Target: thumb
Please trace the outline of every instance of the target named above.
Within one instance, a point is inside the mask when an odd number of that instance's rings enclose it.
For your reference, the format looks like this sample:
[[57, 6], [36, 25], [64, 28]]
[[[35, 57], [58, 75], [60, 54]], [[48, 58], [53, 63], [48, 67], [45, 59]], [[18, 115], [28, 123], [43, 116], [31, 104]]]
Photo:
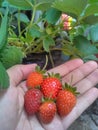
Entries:
[[35, 70], [35, 68], [36, 64], [30, 64], [26, 65], [16, 65], [8, 69], [7, 72], [9, 76], [10, 82], [10, 84], [16, 86], [14, 85], [18, 85], [21, 81], [26, 79], [29, 73]]

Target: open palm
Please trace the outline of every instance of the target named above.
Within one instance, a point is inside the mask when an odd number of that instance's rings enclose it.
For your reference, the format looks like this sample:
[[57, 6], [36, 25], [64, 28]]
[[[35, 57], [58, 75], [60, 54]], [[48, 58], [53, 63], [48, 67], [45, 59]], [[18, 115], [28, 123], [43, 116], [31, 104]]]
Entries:
[[61, 119], [58, 115], [55, 115], [54, 119], [53, 120], [50, 124], [44, 124], [40, 121], [37, 119], [36, 115], [32, 116], [31, 117], [26, 114], [24, 108], [24, 96], [25, 92], [27, 89], [25, 85], [25, 81], [29, 73], [35, 69], [35, 64], [31, 65], [17, 65], [11, 68], [7, 71], [10, 77], [10, 85], [9, 89], [5, 92], [5, 91], [0, 92], [0, 129], [5, 130], [55, 130], [53, 129], [60, 130], [65, 130], [80, 116], [83, 111], [95, 101], [98, 96], [98, 92], [97, 88], [93, 87], [98, 83], [97, 76], [98, 78], [98, 71], [97, 67], [98, 67], [96, 62], [91, 61], [84, 64], [82, 60], [78, 59], [76, 59], [67, 62], [61, 65], [50, 70], [48, 71], [53, 72], [60, 73], [62, 77], [62, 81], [65, 82], [65, 81], [70, 83], [72, 77], [73, 77], [72, 84], [73, 85], [77, 87], [77, 89], [80, 93], [80, 94], [77, 99], [77, 104], [69, 115]]

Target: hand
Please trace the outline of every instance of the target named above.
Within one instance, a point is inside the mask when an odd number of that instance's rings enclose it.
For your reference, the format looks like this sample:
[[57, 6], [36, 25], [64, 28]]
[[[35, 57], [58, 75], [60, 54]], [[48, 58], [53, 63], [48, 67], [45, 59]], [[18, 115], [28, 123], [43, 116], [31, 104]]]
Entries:
[[55, 130], [53, 129], [60, 130], [66, 130], [82, 113], [85, 110], [98, 98], [98, 92], [97, 88], [93, 87], [98, 83], [98, 78], [97, 80], [98, 74], [97, 63], [93, 61], [90, 61], [86, 63], [83, 63], [83, 61], [79, 59], [75, 59], [67, 62], [61, 65], [50, 70], [48, 71], [53, 72], [60, 73], [62, 77], [62, 81], [65, 82], [70, 82], [72, 77], [73, 77], [72, 84], [73, 85], [77, 87], [77, 89], [80, 93], [79, 97], [77, 99], [77, 103], [76, 105], [69, 115], [61, 119], [58, 115], [56, 115], [51, 123], [46, 125], [39, 121], [35, 115], [31, 117], [28, 117], [24, 110], [24, 96], [25, 92], [27, 89], [25, 85], [25, 81], [28, 75], [31, 71], [34, 71], [36, 65], [35, 64], [31, 65], [18, 65], [14, 66], [7, 71], [9, 75], [10, 79], [10, 86], [7, 91], [0, 92], [0, 129], [5, 130]]

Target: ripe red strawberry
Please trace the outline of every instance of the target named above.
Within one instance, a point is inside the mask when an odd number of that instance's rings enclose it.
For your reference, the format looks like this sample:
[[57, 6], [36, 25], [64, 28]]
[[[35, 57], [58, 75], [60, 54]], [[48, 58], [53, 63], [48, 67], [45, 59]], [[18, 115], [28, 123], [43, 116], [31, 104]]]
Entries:
[[39, 87], [43, 81], [43, 79], [44, 75], [43, 77], [44, 71], [41, 71], [39, 67], [37, 66], [35, 71], [29, 74], [27, 79], [26, 84], [28, 88], [32, 88]]
[[46, 124], [46, 123], [50, 123], [53, 119], [55, 115], [56, 111], [56, 104], [52, 101], [47, 101], [45, 102], [40, 106], [39, 111], [39, 117], [42, 122]]
[[35, 89], [30, 89], [25, 93], [24, 100], [24, 105], [26, 112], [30, 115], [31, 115], [37, 112], [41, 104], [42, 98], [42, 92], [38, 89], [37, 89], [33, 88]]
[[48, 77], [44, 79], [42, 84], [41, 87], [41, 91], [42, 91], [44, 96], [46, 97], [44, 98], [49, 98], [56, 99], [56, 97], [58, 93], [58, 92], [62, 87], [62, 85], [60, 79], [57, 78], [52, 76], [53, 77], [49, 76], [51, 77]]
[[76, 88], [74, 87], [72, 87], [66, 84], [65, 86], [67, 87], [63, 90], [60, 90], [57, 96], [56, 104], [57, 106], [57, 110], [60, 116], [65, 116], [71, 112], [73, 108], [76, 104], [77, 99], [76, 98], [76, 94], [79, 94], [76, 92]]

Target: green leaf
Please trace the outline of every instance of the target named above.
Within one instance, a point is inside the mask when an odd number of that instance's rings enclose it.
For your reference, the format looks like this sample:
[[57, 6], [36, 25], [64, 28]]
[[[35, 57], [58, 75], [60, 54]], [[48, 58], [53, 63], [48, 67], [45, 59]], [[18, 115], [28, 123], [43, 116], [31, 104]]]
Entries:
[[3, 0], [0, 0], [0, 7], [1, 7]]
[[9, 7], [10, 5], [7, 0], [4, 0], [2, 4], [2, 7]]
[[98, 48], [97, 50], [96, 46], [93, 45], [89, 42], [91, 41], [88, 41], [85, 37], [81, 36], [78, 36], [74, 38], [74, 44], [77, 49], [85, 56], [89, 55], [96, 54], [98, 53]]
[[61, 15], [61, 11], [58, 10], [53, 8], [51, 8], [47, 10], [46, 12], [46, 16], [45, 19], [49, 22], [47, 23], [55, 24], [58, 20]]
[[8, 68], [14, 66], [12, 65], [21, 64], [22, 63], [23, 55], [24, 57], [22, 50], [21, 52], [20, 48], [18, 48], [15, 46], [9, 46], [3, 50], [2, 53], [2, 58], [1, 59], [2, 63], [7, 70]]
[[65, 56], [67, 55], [68, 56], [76, 57], [80, 57], [81, 55], [80, 51], [74, 46], [73, 46], [69, 44], [65, 44], [62, 46], [62, 50]]
[[88, 4], [88, 5], [84, 12], [84, 16], [82, 17], [86, 17], [92, 15], [96, 13], [98, 13], [98, 2], [93, 4]]
[[89, 3], [98, 3], [98, 0], [89, 0]]
[[5, 14], [6, 10], [4, 8], [0, 8], [0, 12], [3, 16]]
[[86, 62], [90, 60], [93, 60], [98, 61], [98, 58], [94, 55], [88, 55], [90, 56], [85, 56], [83, 59], [84, 62]]
[[[17, 12], [17, 8], [13, 7], [5, 0], [2, 4], [2, 6], [3, 8], [1, 9], [6, 10], [4, 9], [8, 7], [9, 10], [9, 14], [13, 14], [12, 15]], [[6, 11], [3, 11], [3, 15], [4, 13]]]
[[66, 13], [71, 13], [77, 15], [75, 16], [80, 16], [83, 11], [85, 8], [87, 4], [87, 0], [55, 0], [54, 4], [53, 2], [53, 7], [60, 10], [61, 11], [65, 12]]
[[98, 24], [95, 25], [94, 25], [90, 28], [90, 32], [88, 33], [90, 33], [90, 37], [93, 42], [98, 42]]
[[5, 89], [7, 89], [9, 86], [9, 77], [7, 73], [5, 68], [4, 67], [0, 61], [0, 90]]
[[83, 20], [84, 22], [84, 23], [92, 25], [93, 24], [94, 24], [98, 23], [98, 16], [92, 15], [91, 15], [87, 17]]
[[15, 15], [17, 19], [18, 19], [22, 22], [27, 23], [30, 21], [28, 17], [26, 17], [28, 16], [23, 13], [16, 13]]
[[52, 3], [54, 0], [35, 0], [37, 1], [33, 0], [16, 0], [18, 1], [14, 0], [8, 0], [9, 3], [14, 6], [20, 9], [27, 10], [32, 10], [32, 7], [35, 6], [37, 6], [35, 7], [39, 10], [45, 10], [50, 7]]
[[40, 37], [42, 33], [39, 31], [41, 29], [36, 25], [32, 26], [32, 27], [29, 31], [30, 35], [34, 38], [39, 38]]
[[56, 0], [36, 0], [37, 9], [40, 10], [44, 10], [42, 11], [46, 10], [51, 7], [52, 3]]
[[52, 37], [48, 36], [44, 38], [43, 41], [43, 46], [45, 51], [48, 52], [49, 52], [50, 46], [54, 46], [55, 44], [55, 43]]
[[7, 44], [7, 40], [8, 30], [8, 11], [7, 9], [5, 15], [2, 19], [0, 30], [0, 50]]
[[22, 9], [25, 10], [31, 10], [32, 8], [31, 4], [32, 6], [34, 3], [34, 1], [32, 0], [7, 0], [9, 3], [10, 4], [15, 7], [22, 10]]

